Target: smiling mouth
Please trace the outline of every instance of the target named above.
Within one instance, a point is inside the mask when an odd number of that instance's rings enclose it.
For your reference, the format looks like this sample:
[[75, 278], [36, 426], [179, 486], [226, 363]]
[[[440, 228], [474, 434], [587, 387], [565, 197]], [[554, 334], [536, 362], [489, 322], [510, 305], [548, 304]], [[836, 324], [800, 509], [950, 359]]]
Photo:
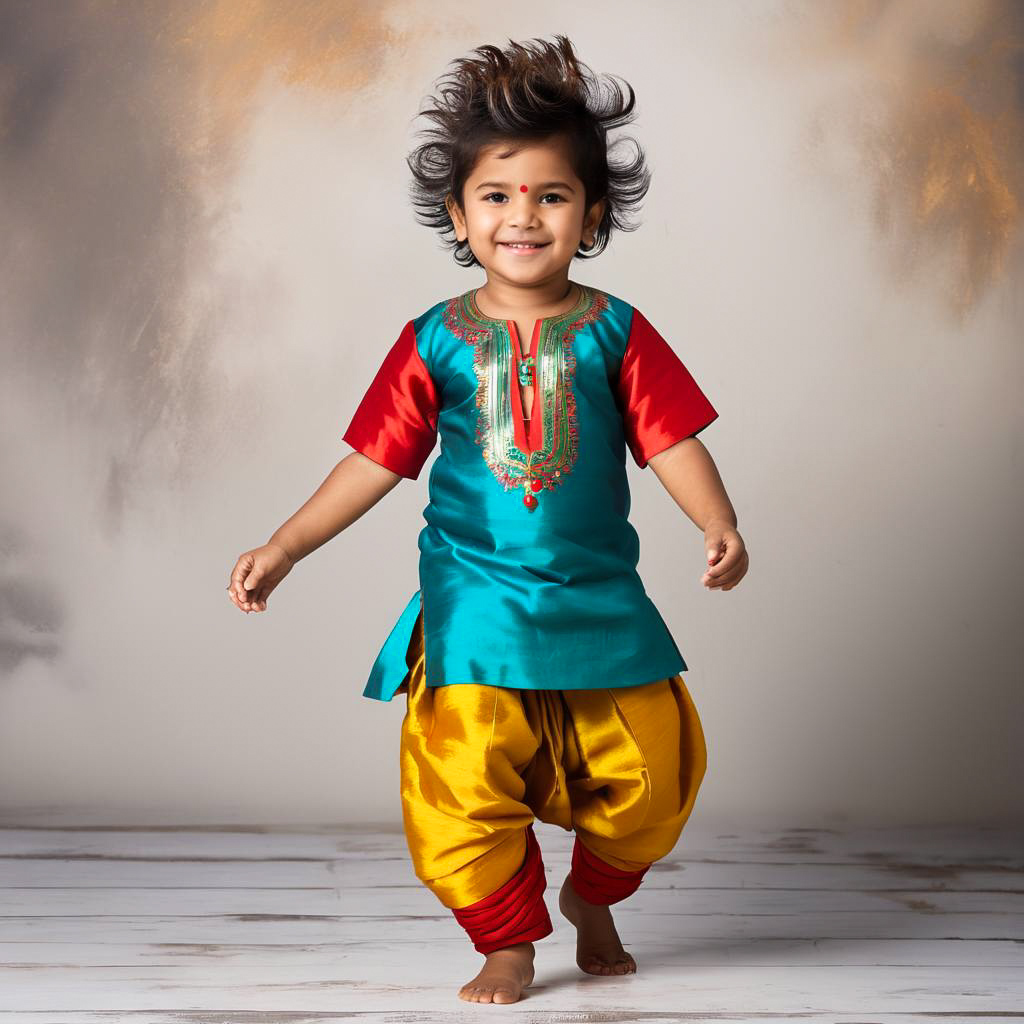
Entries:
[[501, 242], [500, 245], [513, 249], [524, 250], [533, 250], [541, 248], [550, 243], [515, 243]]

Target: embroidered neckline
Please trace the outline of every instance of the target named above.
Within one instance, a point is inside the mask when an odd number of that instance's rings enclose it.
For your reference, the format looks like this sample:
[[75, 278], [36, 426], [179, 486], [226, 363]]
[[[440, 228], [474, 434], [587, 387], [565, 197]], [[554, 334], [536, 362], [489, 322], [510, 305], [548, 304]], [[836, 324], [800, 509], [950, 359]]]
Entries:
[[[542, 330], [545, 323], [582, 314], [589, 302], [593, 301], [596, 294], [594, 290], [576, 282], [570, 281], [571, 285], [580, 291], [575, 304], [564, 312], [541, 318]], [[480, 324], [505, 325], [509, 319], [514, 319], [514, 317], [500, 318], [488, 316], [481, 311], [476, 300], [476, 295], [480, 289], [476, 288], [464, 293], [468, 313], [473, 320]]]
[[580, 292], [577, 302], [565, 312], [540, 319], [537, 353], [537, 384], [531, 416], [541, 418], [541, 447], [526, 452], [516, 444], [516, 419], [510, 391], [515, 382], [511, 370], [514, 353], [507, 319], [486, 316], [474, 302], [475, 289], [450, 299], [444, 310], [444, 325], [457, 337], [474, 346], [474, 369], [478, 382], [475, 403], [477, 409], [476, 440], [491, 471], [505, 489], [524, 488], [523, 502], [531, 512], [537, 507], [536, 491], [553, 488], [564, 481], [576, 461], [578, 435], [574, 387], [575, 356], [572, 350], [573, 337], [582, 327], [595, 321], [608, 306], [608, 297], [598, 289], [573, 282]]

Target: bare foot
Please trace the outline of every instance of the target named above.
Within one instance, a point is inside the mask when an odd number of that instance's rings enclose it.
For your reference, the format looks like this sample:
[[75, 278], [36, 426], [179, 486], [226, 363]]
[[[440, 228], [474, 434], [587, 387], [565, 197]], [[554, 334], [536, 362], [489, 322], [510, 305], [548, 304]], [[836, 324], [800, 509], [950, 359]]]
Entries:
[[532, 942], [524, 942], [499, 949], [486, 955], [486, 962], [478, 975], [459, 990], [458, 996], [465, 1001], [481, 1003], [511, 1003], [519, 1001], [522, 989], [529, 986], [534, 978], [534, 946]]
[[577, 929], [577, 964], [585, 973], [599, 975], [619, 975], [636, 972], [637, 966], [632, 956], [624, 950], [618, 935], [608, 906], [590, 904], [579, 896], [567, 875], [559, 894], [559, 906], [562, 913]]

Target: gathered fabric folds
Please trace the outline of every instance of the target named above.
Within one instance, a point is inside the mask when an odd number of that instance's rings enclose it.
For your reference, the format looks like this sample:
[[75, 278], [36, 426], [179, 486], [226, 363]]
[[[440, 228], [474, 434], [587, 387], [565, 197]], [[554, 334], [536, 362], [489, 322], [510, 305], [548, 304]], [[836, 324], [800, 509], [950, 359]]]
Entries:
[[543, 937], [553, 930], [543, 898], [546, 885], [540, 848], [532, 829], [535, 819], [575, 832], [570, 877], [574, 889], [587, 902], [608, 905], [634, 893], [652, 863], [671, 853], [689, 816], [706, 769], [706, 746], [698, 714], [680, 674], [646, 684], [610, 689], [536, 690], [467, 683], [426, 686], [421, 611], [415, 622], [406, 657], [409, 672], [400, 690], [408, 694], [400, 747], [402, 809], [406, 839], [416, 875], [454, 915], [481, 953]]
[[571, 867], [572, 886], [585, 901], [595, 904], [607, 905], [621, 901], [637, 890], [650, 865], [635, 871], [622, 871], [603, 861], [579, 842], [577, 837], [573, 849]]
[[554, 931], [542, 894], [547, 889], [540, 849], [531, 824], [526, 830], [527, 851], [525, 860], [519, 871], [496, 891], [467, 907], [452, 909], [456, 919], [468, 933], [477, 951], [486, 954], [509, 945], [542, 938]]

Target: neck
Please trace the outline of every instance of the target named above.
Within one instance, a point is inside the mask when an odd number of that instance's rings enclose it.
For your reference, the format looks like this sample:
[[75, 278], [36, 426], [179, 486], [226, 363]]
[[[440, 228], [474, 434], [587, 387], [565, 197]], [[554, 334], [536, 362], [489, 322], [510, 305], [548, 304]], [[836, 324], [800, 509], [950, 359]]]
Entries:
[[514, 318], [520, 313], [536, 314], [539, 310], [544, 316], [549, 308], [553, 314], [571, 308], [578, 294], [577, 289], [569, 280], [566, 276], [532, 285], [520, 285], [495, 279], [489, 276], [486, 284], [476, 291], [475, 299], [481, 312], [489, 316]]

